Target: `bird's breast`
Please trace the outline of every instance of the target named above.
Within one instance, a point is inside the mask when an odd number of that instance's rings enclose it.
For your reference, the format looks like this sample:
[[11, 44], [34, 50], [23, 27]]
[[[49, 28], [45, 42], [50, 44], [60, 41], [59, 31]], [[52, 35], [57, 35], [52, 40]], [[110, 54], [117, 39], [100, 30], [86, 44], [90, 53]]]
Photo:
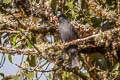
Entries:
[[71, 35], [72, 32], [68, 29], [61, 28], [59, 32], [61, 39], [63, 42], [68, 42], [72, 40], [72, 33]]

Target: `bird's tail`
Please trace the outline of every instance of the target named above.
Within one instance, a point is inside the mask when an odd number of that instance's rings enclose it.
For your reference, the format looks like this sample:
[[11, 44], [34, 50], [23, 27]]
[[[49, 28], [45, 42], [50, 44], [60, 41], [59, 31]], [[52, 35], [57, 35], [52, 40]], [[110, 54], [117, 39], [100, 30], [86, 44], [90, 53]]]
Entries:
[[77, 50], [78, 46], [76, 45], [70, 45], [67, 49], [66, 47], [66, 51], [69, 56], [71, 60], [72, 68], [79, 67], [80, 65], [78, 54], [78, 48]]

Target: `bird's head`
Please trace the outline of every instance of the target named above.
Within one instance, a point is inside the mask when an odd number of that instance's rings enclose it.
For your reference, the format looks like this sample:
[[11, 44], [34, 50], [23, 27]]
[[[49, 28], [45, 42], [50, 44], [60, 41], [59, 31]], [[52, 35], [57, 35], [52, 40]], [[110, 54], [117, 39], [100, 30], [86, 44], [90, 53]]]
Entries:
[[66, 20], [68, 18], [63, 14], [62, 14], [57, 17], [53, 18], [54, 21], [56, 21], [60, 22]]

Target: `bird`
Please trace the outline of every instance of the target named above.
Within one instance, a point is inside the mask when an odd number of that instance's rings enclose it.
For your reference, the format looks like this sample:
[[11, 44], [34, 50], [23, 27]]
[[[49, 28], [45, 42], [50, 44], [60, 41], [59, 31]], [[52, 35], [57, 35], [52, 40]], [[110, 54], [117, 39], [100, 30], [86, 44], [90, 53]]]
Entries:
[[[64, 14], [60, 14], [57, 18], [54, 18], [54, 20], [58, 20], [59, 26], [58, 24], [59, 35], [62, 42], [63, 43], [69, 42], [74, 40], [78, 39], [78, 37], [77, 33], [76, 33], [74, 28], [72, 24], [69, 22], [67, 18]], [[78, 46], [74, 44], [75, 45], [70, 45], [66, 48], [65, 49], [66, 52], [70, 58], [71, 62], [72, 69], [73, 68], [81, 66], [80, 65], [79, 59], [78, 56]]]

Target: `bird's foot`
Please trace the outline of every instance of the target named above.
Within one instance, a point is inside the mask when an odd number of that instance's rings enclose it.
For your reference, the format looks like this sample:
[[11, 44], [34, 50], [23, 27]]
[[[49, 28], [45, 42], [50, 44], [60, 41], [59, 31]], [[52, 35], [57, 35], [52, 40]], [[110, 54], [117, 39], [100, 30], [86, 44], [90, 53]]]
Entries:
[[73, 43], [75, 40], [72, 40]]
[[58, 18], [56, 17], [53, 18], [54, 21], [58, 21]]
[[63, 42], [62, 45], [63, 46], [66, 44]]

